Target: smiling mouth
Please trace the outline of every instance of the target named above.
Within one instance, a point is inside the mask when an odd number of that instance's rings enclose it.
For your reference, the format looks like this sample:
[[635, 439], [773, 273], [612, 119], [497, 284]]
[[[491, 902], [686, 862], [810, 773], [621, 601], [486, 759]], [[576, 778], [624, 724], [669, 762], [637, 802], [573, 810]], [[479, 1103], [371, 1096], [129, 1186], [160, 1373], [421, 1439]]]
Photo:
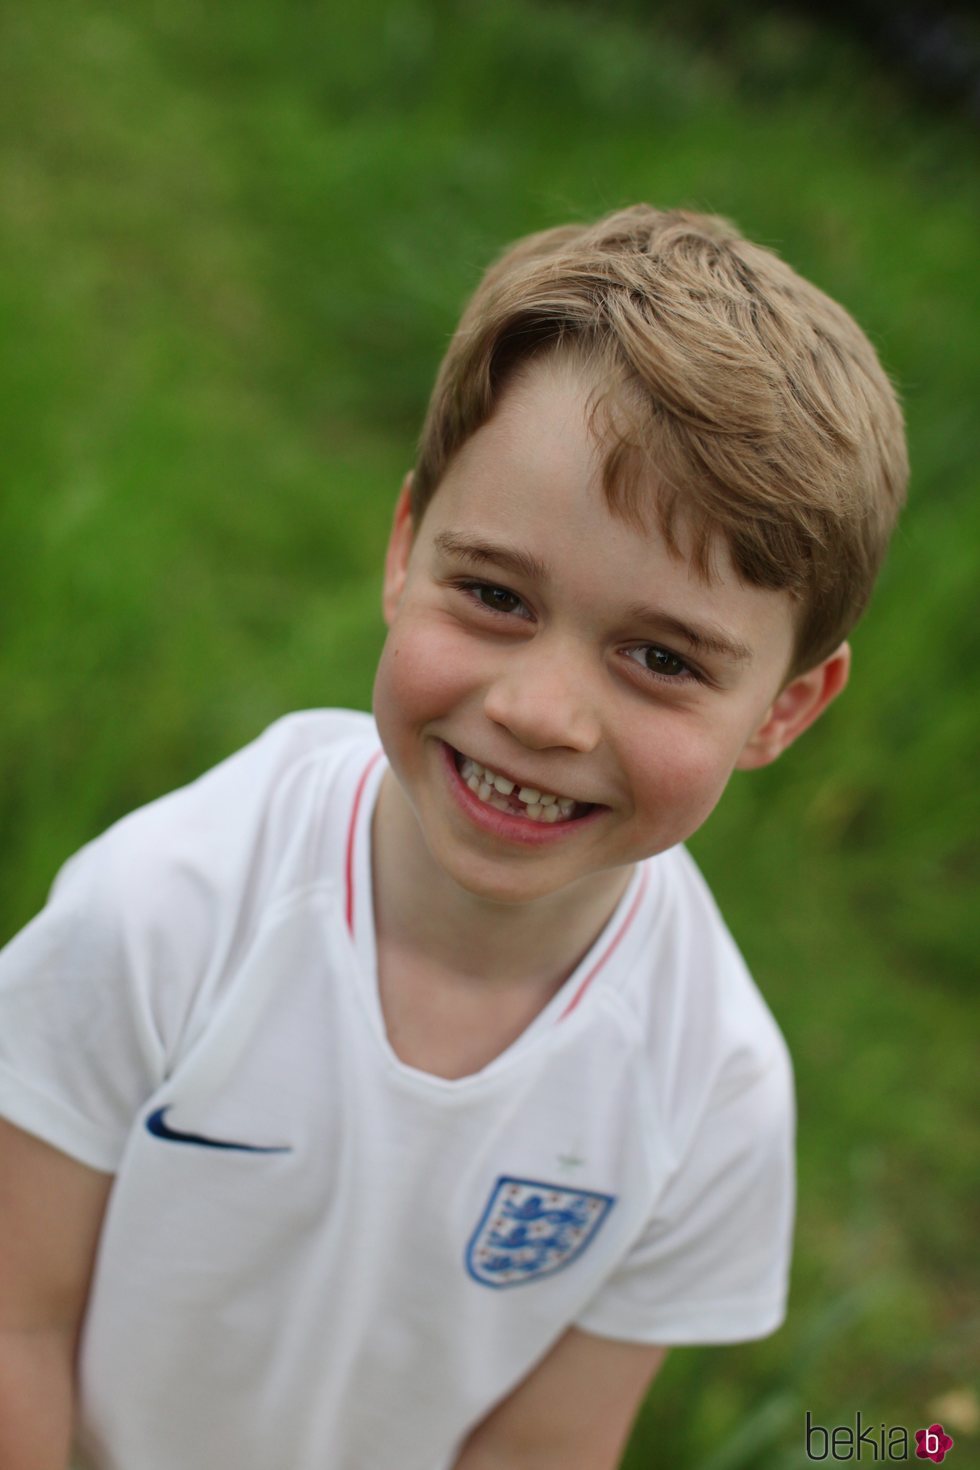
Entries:
[[546, 825], [577, 820], [595, 809], [594, 804], [579, 802], [572, 798], [526, 786], [521, 786], [453, 748], [453, 760], [462, 780], [480, 801], [500, 811]]

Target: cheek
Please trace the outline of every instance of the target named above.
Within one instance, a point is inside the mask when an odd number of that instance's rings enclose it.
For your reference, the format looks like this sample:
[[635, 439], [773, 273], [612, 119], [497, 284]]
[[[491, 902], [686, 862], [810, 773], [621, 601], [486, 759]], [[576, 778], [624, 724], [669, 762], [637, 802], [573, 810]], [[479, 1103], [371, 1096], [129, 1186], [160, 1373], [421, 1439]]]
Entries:
[[468, 670], [472, 662], [464, 657], [451, 628], [419, 624], [405, 619], [395, 623], [388, 634], [379, 663], [374, 690], [374, 710], [384, 740], [386, 729], [432, 720], [451, 712], [470, 682]]
[[626, 758], [633, 773], [633, 791], [637, 805], [648, 813], [663, 815], [672, 812], [693, 831], [706, 818], [721, 796], [732, 770], [735, 755], [720, 747], [708, 732], [698, 730], [688, 722], [671, 720], [654, 731], [645, 730], [643, 739], [634, 742]]

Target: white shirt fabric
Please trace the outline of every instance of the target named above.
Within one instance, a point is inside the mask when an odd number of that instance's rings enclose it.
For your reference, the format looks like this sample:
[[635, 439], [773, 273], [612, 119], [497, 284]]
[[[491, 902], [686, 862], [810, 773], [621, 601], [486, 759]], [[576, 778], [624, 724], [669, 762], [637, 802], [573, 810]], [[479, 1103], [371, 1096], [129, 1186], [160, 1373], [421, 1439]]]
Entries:
[[47, 908], [0, 953], [0, 1113], [94, 1168], [115, 1173], [82, 1342], [81, 1443], [97, 1470], [270, 1470], [448, 1470], [467, 1431], [523, 1378], [571, 1324], [607, 1337], [662, 1344], [727, 1342], [769, 1334], [783, 1318], [792, 1221], [792, 1080], [785, 1046], [692, 861], [679, 847], [640, 864], [616, 911], [574, 973], [518, 1041], [475, 1075], [449, 1081], [402, 1064], [388, 1043], [378, 998], [371, 893], [370, 817], [385, 764], [372, 718], [343, 710], [290, 715], [198, 781], [132, 814], [77, 854], [60, 873]]

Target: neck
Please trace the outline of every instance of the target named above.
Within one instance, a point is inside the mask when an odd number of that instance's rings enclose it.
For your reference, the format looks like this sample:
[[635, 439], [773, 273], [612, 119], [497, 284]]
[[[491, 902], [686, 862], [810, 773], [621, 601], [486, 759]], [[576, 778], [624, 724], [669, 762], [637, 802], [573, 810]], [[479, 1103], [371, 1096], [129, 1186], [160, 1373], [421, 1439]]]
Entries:
[[383, 779], [373, 819], [373, 901], [378, 950], [405, 953], [445, 974], [498, 990], [531, 986], [555, 992], [595, 941], [627, 888], [634, 869], [610, 869], [526, 904], [499, 903], [462, 889], [432, 858], [413, 811], [390, 770]]

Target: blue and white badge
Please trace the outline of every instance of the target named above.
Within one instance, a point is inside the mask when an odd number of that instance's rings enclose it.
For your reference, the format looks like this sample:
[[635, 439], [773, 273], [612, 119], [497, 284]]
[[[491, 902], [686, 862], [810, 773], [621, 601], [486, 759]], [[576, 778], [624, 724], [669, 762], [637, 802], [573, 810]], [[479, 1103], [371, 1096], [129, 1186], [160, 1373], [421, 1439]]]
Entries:
[[471, 1276], [483, 1285], [498, 1288], [513, 1286], [544, 1277], [566, 1267], [589, 1246], [615, 1202], [615, 1197], [591, 1191], [570, 1189], [549, 1183], [503, 1176], [497, 1180], [485, 1210], [466, 1250], [466, 1265]]

